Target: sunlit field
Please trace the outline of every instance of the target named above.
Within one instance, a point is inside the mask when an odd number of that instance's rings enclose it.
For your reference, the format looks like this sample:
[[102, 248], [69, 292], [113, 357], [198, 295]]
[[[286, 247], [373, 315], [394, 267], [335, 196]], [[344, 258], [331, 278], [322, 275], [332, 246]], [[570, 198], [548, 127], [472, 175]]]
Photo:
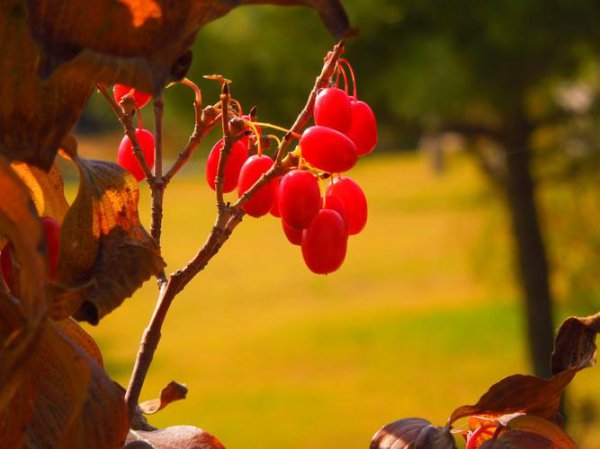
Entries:
[[[528, 370], [518, 295], [510, 267], [510, 240], [498, 197], [487, 186], [472, 161], [458, 154], [450, 157], [442, 175], [435, 175], [423, 154], [369, 156], [350, 173], [365, 189], [370, 205], [369, 223], [363, 233], [350, 239], [347, 258], [340, 271], [325, 277], [313, 275], [304, 266], [300, 249], [286, 242], [279, 221], [269, 216], [259, 220], [246, 217], [222, 250], [175, 301], [141, 399], [152, 399], [171, 379], [187, 384], [189, 396], [150, 418], [154, 425], [194, 424], [214, 434], [230, 449], [367, 449], [372, 434], [383, 425], [400, 417], [421, 416], [441, 425], [456, 406], [475, 402], [490, 384], [507, 375]], [[163, 237], [164, 254], [170, 271], [182, 267], [202, 244], [214, 222], [215, 200], [204, 181], [202, 166], [197, 162], [175, 179], [166, 192]], [[154, 306], [157, 285], [152, 281], [91, 331], [100, 344], [109, 374], [126, 385], [142, 331]], [[600, 369], [595, 368], [577, 377], [569, 401], [585, 397], [600, 398]], [[141, 216], [147, 224], [149, 200], [146, 185], [142, 185]], [[580, 427], [573, 432], [584, 448], [600, 447], [600, 440], [583, 439]], [[490, 245], [501, 246], [488, 253]]]

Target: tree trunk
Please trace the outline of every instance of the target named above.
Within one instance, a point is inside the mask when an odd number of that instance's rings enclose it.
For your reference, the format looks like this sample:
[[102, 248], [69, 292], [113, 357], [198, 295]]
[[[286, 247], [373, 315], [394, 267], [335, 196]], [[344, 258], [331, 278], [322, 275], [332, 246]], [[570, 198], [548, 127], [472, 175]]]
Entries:
[[535, 198], [535, 182], [531, 174], [529, 142], [530, 134], [526, 127], [521, 126], [507, 134], [504, 144], [506, 149], [506, 175], [505, 184], [506, 196], [511, 218], [515, 243], [517, 266], [525, 301], [526, 322], [529, 345], [529, 351], [535, 374], [542, 377], [550, 377], [550, 357], [553, 349], [554, 331], [551, 294], [549, 284], [549, 269]]

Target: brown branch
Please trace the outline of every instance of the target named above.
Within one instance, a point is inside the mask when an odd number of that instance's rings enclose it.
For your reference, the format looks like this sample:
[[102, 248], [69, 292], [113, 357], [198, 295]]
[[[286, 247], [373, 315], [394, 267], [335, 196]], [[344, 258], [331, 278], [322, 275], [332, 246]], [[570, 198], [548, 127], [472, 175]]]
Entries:
[[[275, 164], [243, 195], [231, 206], [227, 206], [223, 199], [222, 180], [227, 153], [237, 137], [231, 132], [228, 117], [228, 107], [229, 95], [228, 88], [224, 82], [222, 97], [222, 114], [221, 118], [224, 142], [216, 180], [217, 190], [217, 215], [214, 226], [202, 247], [185, 267], [172, 274], [168, 281], [161, 286], [156, 307], [143, 336], [125, 397], [130, 411], [130, 416], [134, 416], [137, 410], [141, 390], [160, 339], [162, 327], [169, 309], [174, 299], [198, 273], [202, 271], [211, 259], [216, 255], [235, 229], [241, 222], [245, 214], [241, 207], [243, 203], [253, 196], [260, 187], [298, 164], [298, 159], [290, 153], [284, 158], [285, 149], [291, 140], [292, 133], [300, 131], [309, 122], [318, 89], [326, 86], [335, 70], [336, 63], [343, 50], [343, 44], [341, 41], [328, 56], [321, 74], [317, 79], [304, 108], [295, 122], [289, 135], [282, 142], [278, 149], [278, 156]], [[171, 170], [178, 166], [176, 162]], [[165, 178], [170, 179], [169, 174]]]
[[127, 112], [120, 106], [116, 102], [111, 94], [109, 93], [104, 85], [98, 84], [98, 89], [107, 101], [117, 116], [132, 144], [133, 152], [145, 175], [149, 183], [152, 184], [154, 177], [144, 157], [135, 132], [135, 128], [133, 124], [132, 115], [135, 107], [129, 107]]
[[229, 124], [229, 103], [230, 97], [228, 84], [223, 81], [222, 88], [222, 92], [220, 96], [221, 106], [221, 118], [223, 141], [223, 145], [220, 150], [220, 154], [216, 177], [215, 180], [215, 189], [217, 201], [217, 206], [220, 210], [224, 205], [223, 181], [226, 162], [232, 147], [235, 142], [232, 138], [232, 133]]

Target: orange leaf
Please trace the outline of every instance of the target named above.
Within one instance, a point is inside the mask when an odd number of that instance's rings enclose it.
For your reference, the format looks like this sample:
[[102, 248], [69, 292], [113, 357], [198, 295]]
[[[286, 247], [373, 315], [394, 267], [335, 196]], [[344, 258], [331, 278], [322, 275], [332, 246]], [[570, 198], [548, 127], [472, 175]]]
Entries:
[[172, 380], [161, 392], [160, 398], [146, 401], [139, 405], [143, 413], [147, 415], [156, 413], [164, 408], [171, 403], [178, 400], [185, 399], [188, 391], [186, 386], [173, 381]]
[[34, 166], [28, 165], [24, 163], [13, 163], [12, 168], [26, 185], [37, 210], [39, 216], [44, 216], [54, 218], [58, 223], [62, 223], [69, 206], [64, 194], [64, 181], [61, 173], [54, 164], [48, 172], [42, 170]]
[[128, 298], [150, 277], [159, 273], [164, 266], [158, 247], [141, 225], [137, 209], [139, 194], [137, 183], [129, 173], [114, 163], [81, 159], [74, 155], [74, 160], [80, 170], [80, 184], [77, 196], [65, 217], [61, 230], [62, 245], [60, 251], [58, 265], [58, 279], [50, 315], [55, 319], [63, 319], [71, 315], [94, 324]]

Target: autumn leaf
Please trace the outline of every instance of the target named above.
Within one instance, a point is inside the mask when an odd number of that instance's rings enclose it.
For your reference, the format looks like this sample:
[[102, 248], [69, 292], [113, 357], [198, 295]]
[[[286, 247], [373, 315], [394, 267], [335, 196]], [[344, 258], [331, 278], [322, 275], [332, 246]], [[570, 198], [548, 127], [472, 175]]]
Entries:
[[15, 259], [22, 266], [18, 273], [20, 289], [20, 297], [16, 298], [8, 292], [3, 280], [0, 280], [0, 411], [10, 401], [21, 380], [20, 375], [24, 369], [38, 340], [39, 333], [46, 316], [47, 307], [45, 292], [46, 269], [44, 255], [45, 248], [40, 223], [25, 186], [6, 162], [0, 158], [0, 223], [0, 235], [6, 237], [11, 244]]
[[191, 426], [174, 426], [152, 431], [131, 431], [127, 439], [127, 443], [124, 449], [221, 449], [225, 449], [218, 439], [201, 429]]
[[73, 159], [80, 171], [80, 183], [78, 193], [63, 222], [61, 233], [62, 244], [59, 255], [58, 268], [58, 281], [54, 291], [51, 315], [54, 319], [63, 319], [71, 315], [94, 324], [128, 298], [150, 277], [159, 273], [165, 267], [158, 247], [140, 223], [137, 209], [139, 194], [137, 183], [129, 173], [114, 163], [82, 159], [74, 155]]
[[149, 400], [142, 403], [139, 406], [142, 412], [147, 415], [153, 414], [163, 409], [171, 403], [178, 400], [185, 399], [188, 390], [186, 386], [176, 382], [172, 381], [161, 391], [160, 398]]
[[425, 419], [419, 418], [407, 418], [398, 420], [387, 425], [380, 429], [374, 436], [369, 449], [456, 449], [453, 437], [450, 433], [449, 429], [435, 426]]
[[15, 163], [11, 165], [13, 169], [25, 184], [35, 205], [39, 216], [46, 217], [51, 217], [59, 223], [62, 223], [69, 206], [64, 194], [64, 181], [61, 173], [55, 165], [52, 165], [49, 171], [47, 172], [37, 167], [22, 163]]

